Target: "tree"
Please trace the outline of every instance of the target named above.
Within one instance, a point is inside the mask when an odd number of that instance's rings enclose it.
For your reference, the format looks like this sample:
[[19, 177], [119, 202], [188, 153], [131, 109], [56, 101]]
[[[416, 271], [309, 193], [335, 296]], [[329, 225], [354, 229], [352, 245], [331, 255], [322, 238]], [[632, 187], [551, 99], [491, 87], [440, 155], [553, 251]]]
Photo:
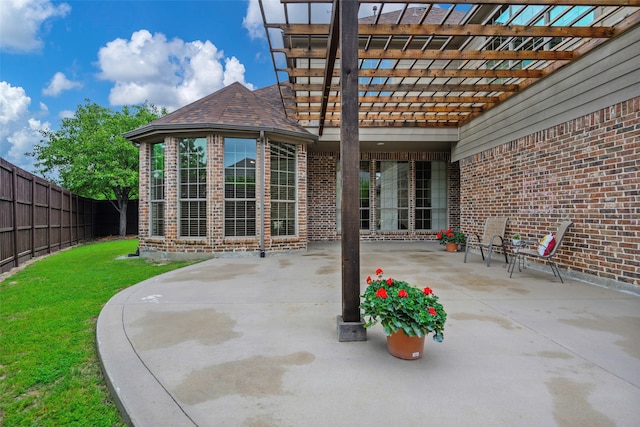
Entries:
[[56, 131], [48, 130], [40, 131], [44, 139], [34, 146], [33, 156], [36, 157], [36, 168], [47, 178], [77, 194], [89, 198], [110, 200], [120, 214], [119, 233], [123, 237], [126, 233], [126, 221], [128, 200], [138, 197], [139, 167], [139, 150], [121, 134], [146, 124], [167, 113], [165, 109], [159, 110], [154, 105], [146, 103], [135, 106], [125, 106], [118, 112], [91, 102], [88, 98], [84, 105], [79, 105], [73, 117], [62, 120], [60, 129]]

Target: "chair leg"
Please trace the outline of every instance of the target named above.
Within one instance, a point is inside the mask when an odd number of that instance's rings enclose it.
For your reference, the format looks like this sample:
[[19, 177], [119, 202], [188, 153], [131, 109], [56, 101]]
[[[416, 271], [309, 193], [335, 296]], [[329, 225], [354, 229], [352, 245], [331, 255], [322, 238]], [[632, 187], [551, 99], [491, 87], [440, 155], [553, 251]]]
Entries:
[[502, 246], [502, 247], [505, 258], [505, 263], [508, 264], [509, 264], [509, 262], [506, 248], [504, 244], [504, 242]]
[[467, 257], [469, 249], [470, 244], [468, 243], [464, 246], [466, 246], [465, 249], [464, 263], [468, 262], [467, 261]]
[[553, 261], [549, 259], [548, 261], [551, 267], [553, 274], [559, 278], [562, 284], [564, 282], [560, 274], [560, 271], [556, 263]]
[[488, 268], [490, 266], [491, 258], [493, 247], [492, 243], [490, 243], [488, 247], [487, 265]]

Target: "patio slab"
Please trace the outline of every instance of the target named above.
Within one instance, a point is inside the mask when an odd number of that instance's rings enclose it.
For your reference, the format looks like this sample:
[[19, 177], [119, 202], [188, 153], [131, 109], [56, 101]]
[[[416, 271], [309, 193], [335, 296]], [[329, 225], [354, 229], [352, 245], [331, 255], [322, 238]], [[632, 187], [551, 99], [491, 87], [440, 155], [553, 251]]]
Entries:
[[563, 285], [549, 272], [527, 269], [510, 279], [505, 265], [496, 261], [488, 268], [479, 255], [471, 254], [465, 265], [462, 253], [447, 253], [438, 244], [421, 242], [361, 243], [361, 285], [379, 267], [388, 275], [421, 286], [431, 286], [448, 312], [444, 343], [435, 343], [428, 337], [423, 359], [412, 361], [397, 360], [386, 351], [386, 340], [380, 325], [369, 329], [367, 342], [337, 342], [336, 317], [341, 311], [340, 243], [312, 243], [305, 254], [242, 258], [217, 258], [159, 276], [122, 291], [106, 304], [97, 323], [98, 349], [108, 381], [120, 406], [133, 426], [340, 426], [369, 425], [524, 426], [633, 426], [640, 416], [640, 296], [565, 278]]

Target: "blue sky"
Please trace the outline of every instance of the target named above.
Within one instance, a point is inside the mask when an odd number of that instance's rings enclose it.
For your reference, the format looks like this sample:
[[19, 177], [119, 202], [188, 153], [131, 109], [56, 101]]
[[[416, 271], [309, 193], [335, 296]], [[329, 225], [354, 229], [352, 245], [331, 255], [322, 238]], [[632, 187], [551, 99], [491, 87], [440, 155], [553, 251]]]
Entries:
[[62, 117], [70, 116], [85, 99], [116, 109], [123, 105], [139, 104], [145, 101], [173, 110], [209, 94], [237, 80], [254, 90], [277, 82], [263, 30], [257, 0], [132, 0], [123, 1], [115, 0], [0, 0], [0, 156], [22, 168], [33, 171], [33, 159], [25, 155], [40, 138], [39, 129], [58, 129]]

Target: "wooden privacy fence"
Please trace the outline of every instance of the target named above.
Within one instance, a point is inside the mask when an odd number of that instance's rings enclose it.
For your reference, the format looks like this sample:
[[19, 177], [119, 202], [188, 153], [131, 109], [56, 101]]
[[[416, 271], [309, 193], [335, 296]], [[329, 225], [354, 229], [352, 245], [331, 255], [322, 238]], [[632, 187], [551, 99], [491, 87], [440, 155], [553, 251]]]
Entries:
[[[109, 201], [98, 201], [78, 196], [60, 187], [15, 166], [0, 157], [0, 272], [5, 272], [32, 258], [54, 252], [73, 245], [102, 235], [117, 234], [117, 211], [111, 207]], [[129, 210], [135, 218], [128, 226], [135, 222], [135, 228], [132, 232], [137, 233], [137, 203], [129, 202]], [[112, 226], [115, 222], [115, 233]], [[113, 221], [114, 212], [116, 217]]]

